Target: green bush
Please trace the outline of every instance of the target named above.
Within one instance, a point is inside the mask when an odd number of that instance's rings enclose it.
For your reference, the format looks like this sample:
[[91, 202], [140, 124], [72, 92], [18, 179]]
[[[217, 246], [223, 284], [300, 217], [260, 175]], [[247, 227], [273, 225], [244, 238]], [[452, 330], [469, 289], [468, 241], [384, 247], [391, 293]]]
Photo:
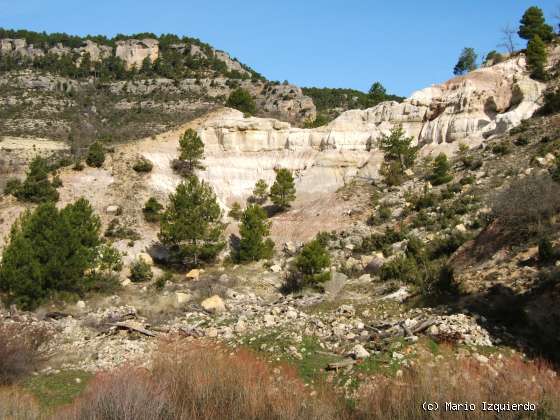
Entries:
[[88, 166], [98, 168], [102, 166], [105, 160], [105, 152], [102, 144], [98, 142], [94, 142], [89, 148], [86, 158], [86, 162]]
[[20, 187], [21, 189], [22, 181], [17, 178], [10, 178], [6, 183], [4, 190], [4, 194], [7, 195], [15, 195], [19, 189]]
[[153, 273], [151, 267], [147, 262], [140, 258], [131, 263], [130, 269], [130, 280], [133, 282], [144, 282], [151, 281], [153, 277]]
[[544, 98], [544, 104], [540, 110], [540, 113], [544, 115], [548, 115], [556, 113], [560, 111], [560, 89], [553, 91], [549, 91], [545, 93]]
[[228, 213], [228, 217], [230, 217], [238, 221], [240, 220], [243, 213], [243, 209], [242, 211], [240, 204], [238, 202], [234, 202], [229, 212]]
[[501, 155], [505, 155], [510, 153], [511, 152], [511, 148], [509, 144], [510, 143], [508, 143], [504, 142], [493, 145], [491, 149], [494, 154]]
[[379, 206], [375, 215], [370, 216], [367, 221], [367, 224], [371, 226], [378, 225], [389, 221], [392, 215], [391, 207], [385, 202]]
[[236, 109], [246, 114], [252, 115], [256, 113], [256, 105], [254, 100], [251, 95], [246, 89], [238, 88], [231, 92], [227, 100], [225, 106]]
[[153, 168], [153, 166], [152, 162], [147, 159], [142, 157], [142, 158], [137, 161], [133, 166], [133, 170], [137, 172], [144, 173], [151, 172]]
[[557, 255], [551, 242], [546, 236], [540, 239], [538, 246], [538, 251], [539, 261], [544, 264], [554, 262], [557, 256]]
[[21, 201], [36, 203], [40, 203], [50, 201], [57, 201], [60, 196], [53, 185], [49, 180], [49, 166], [46, 160], [40, 157], [36, 157], [30, 164], [26, 179], [20, 187], [15, 190], [14, 195]]
[[140, 239], [140, 235], [130, 227], [124, 226], [120, 223], [119, 219], [115, 218], [110, 221], [110, 222], [105, 232], [104, 236], [108, 238], [117, 239], [125, 239], [136, 240]]
[[286, 281], [284, 288], [288, 291], [300, 290], [305, 287], [316, 287], [330, 279], [331, 274], [328, 270], [330, 263], [330, 256], [324, 244], [320, 240], [316, 239], [305, 245], [296, 257]]
[[100, 221], [86, 199], [81, 199], [70, 205], [59, 211], [52, 202], [40, 204], [33, 212], [27, 211], [12, 227], [8, 243], [3, 252], [0, 267], [0, 291], [4, 293], [4, 298], [7, 304], [14, 303], [25, 309], [32, 309], [43, 302], [54, 293], [75, 293], [80, 294], [86, 291], [85, 273], [96, 265], [98, 248], [102, 244], [99, 237]]
[[430, 176], [430, 180], [433, 185], [440, 185], [445, 184], [451, 181], [453, 177], [450, 173], [451, 166], [445, 154], [441, 153], [435, 159], [432, 168], [432, 175]]
[[147, 222], [154, 223], [159, 221], [161, 216], [161, 211], [164, 208], [162, 204], [158, 202], [158, 200], [154, 197], [150, 197], [145, 204], [143, 210], [144, 217]]

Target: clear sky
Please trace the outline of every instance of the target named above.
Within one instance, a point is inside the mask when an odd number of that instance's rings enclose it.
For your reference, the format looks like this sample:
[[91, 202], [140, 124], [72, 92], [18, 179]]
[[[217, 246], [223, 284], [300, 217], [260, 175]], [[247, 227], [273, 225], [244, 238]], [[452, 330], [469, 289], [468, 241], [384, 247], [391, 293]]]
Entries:
[[408, 96], [412, 91], [446, 80], [452, 76], [452, 69], [462, 48], [466, 46], [475, 48], [479, 55], [484, 55], [500, 43], [500, 29], [508, 23], [516, 27], [525, 9], [532, 5], [541, 7], [550, 23], [558, 29], [558, 20], [554, 18], [560, 8], [560, 0], [430, 0], [426, 1], [412, 0], [283, 0], [279, 1], [255, 0], [161, 0], [157, 1], [137, 0], [0, 0], [0, 27], [77, 34], [106, 34], [148, 32], [194, 36], [229, 53], [272, 80], [288, 80], [301, 86], [349, 87], [367, 91], [372, 82], [379, 80], [393, 93]]

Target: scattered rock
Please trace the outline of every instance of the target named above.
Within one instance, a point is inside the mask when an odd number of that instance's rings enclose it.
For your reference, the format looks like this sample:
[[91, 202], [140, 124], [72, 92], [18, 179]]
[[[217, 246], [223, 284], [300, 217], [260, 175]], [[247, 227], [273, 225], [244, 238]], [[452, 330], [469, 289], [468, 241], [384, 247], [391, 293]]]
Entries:
[[201, 302], [201, 306], [207, 311], [211, 313], [221, 313], [226, 311], [226, 307], [224, 302], [221, 297], [217, 295], [214, 295], [206, 299]]

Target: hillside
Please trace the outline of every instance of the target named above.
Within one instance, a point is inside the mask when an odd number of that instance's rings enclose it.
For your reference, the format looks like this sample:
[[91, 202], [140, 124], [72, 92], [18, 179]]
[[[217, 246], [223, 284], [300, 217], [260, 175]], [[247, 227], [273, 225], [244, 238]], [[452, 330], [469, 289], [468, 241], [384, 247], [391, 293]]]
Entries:
[[[400, 99], [376, 83], [368, 94], [346, 89], [304, 88], [267, 81], [248, 67], [196, 39], [150, 34], [106, 38], [0, 31], [0, 113], [0, 255], [0, 418], [82, 418], [185, 419], [233, 418], [291, 420], [559, 418], [560, 311], [560, 43], [550, 27], [550, 40], [541, 41], [540, 73], [535, 72], [534, 50], [517, 51]], [[253, 96], [258, 110], [253, 114], [224, 106], [227, 96], [240, 86]]]
[[131, 36], [120, 35], [110, 39], [98, 36], [79, 37], [62, 34], [43, 34], [26, 31], [0, 30], [0, 128], [4, 135], [44, 137], [62, 140], [79, 138], [85, 145], [97, 138], [110, 141], [125, 141], [162, 132], [186, 122], [219, 105], [223, 105], [231, 92], [240, 87], [250, 92], [255, 100], [259, 115], [272, 116], [299, 123], [315, 117], [315, 107], [311, 99], [305, 96], [297, 86], [266, 81], [260, 74], [225, 53], [195, 39], [170, 35], [138, 34]]

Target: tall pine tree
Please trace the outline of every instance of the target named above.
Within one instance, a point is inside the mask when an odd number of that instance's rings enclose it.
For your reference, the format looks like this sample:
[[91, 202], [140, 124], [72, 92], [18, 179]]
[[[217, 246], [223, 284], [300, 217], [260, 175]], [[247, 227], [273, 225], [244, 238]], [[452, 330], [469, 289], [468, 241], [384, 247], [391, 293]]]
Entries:
[[161, 216], [159, 237], [163, 244], [169, 247], [175, 257], [180, 259], [189, 266], [197, 266], [203, 261], [213, 260], [224, 247], [223, 234], [225, 226], [222, 222], [222, 212], [213, 190], [210, 185], [200, 180], [195, 176], [190, 176], [178, 186], [175, 193], [170, 195], [169, 205]]
[[240, 262], [257, 261], [264, 258], [271, 258], [274, 245], [268, 237], [270, 233], [270, 223], [267, 219], [267, 213], [257, 204], [251, 204], [245, 210], [242, 215], [239, 230], [241, 237], [238, 252], [238, 259]]
[[293, 177], [290, 171], [284, 168], [276, 169], [276, 179], [270, 190], [270, 196], [272, 203], [281, 210], [284, 210], [290, 207], [291, 203], [296, 199], [296, 191]]

